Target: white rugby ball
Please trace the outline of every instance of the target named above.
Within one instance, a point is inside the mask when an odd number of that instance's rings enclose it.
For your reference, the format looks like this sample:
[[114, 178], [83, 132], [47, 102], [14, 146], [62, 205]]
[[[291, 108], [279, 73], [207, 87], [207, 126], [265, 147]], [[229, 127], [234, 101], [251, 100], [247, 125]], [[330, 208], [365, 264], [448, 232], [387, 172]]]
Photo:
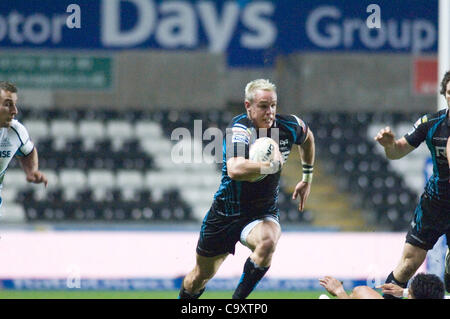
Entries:
[[[253, 161], [260, 162], [269, 162], [273, 160], [275, 155], [275, 151], [276, 143], [272, 138], [266, 137], [262, 137], [257, 139], [256, 139], [254, 143], [250, 145], [249, 154], [249, 159]], [[264, 179], [267, 175], [262, 173], [261, 175], [250, 181], [255, 182]]]

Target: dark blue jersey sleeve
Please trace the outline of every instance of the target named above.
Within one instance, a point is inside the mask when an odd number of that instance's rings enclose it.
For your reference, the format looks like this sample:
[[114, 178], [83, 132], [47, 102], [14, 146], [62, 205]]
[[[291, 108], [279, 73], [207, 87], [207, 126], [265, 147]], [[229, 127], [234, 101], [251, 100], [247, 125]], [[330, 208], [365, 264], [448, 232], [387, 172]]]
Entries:
[[309, 128], [305, 122], [301, 119], [298, 117], [294, 115], [292, 115], [295, 119], [298, 124], [298, 125], [296, 128], [296, 135], [295, 144], [299, 145], [303, 144], [306, 139], [308, 132]]
[[415, 122], [413, 130], [404, 136], [407, 142], [412, 146], [416, 148], [425, 140], [429, 129], [430, 123], [428, 120], [429, 119], [429, 115], [424, 115]]

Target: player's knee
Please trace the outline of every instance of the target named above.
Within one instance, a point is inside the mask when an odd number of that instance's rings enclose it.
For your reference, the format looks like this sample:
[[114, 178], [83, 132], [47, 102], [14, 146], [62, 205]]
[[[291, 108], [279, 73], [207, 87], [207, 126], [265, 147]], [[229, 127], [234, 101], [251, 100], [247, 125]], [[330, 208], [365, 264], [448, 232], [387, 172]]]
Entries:
[[350, 296], [351, 296], [352, 299], [380, 299], [380, 295], [368, 286], [356, 286], [353, 290]]
[[275, 251], [276, 245], [277, 243], [275, 239], [270, 237], [267, 237], [260, 242], [258, 246], [260, 253], [266, 256], [270, 255]]
[[352, 296], [356, 298], [357, 298], [362, 295], [366, 292], [368, 287], [364, 286], [358, 286], [354, 287], [354, 288], [352, 292]]

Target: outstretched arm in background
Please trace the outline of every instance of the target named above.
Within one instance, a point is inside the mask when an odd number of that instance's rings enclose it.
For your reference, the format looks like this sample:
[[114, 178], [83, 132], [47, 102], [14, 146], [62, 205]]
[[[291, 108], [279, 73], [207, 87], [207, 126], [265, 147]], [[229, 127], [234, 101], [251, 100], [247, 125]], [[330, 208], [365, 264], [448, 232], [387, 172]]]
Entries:
[[404, 137], [400, 138], [401, 139], [395, 140], [394, 134], [389, 127], [384, 127], [386, 128], [380, 130], [378, 134], [373, 139], [378, 142], [382, 147], [383, 145], [385, 152], [387, 158], [393, 160], [402, 158], [415, 149], [415, 148], [408, 143]]
[[27, 182], [39, 184], [40, 183], [44, 183], [44, 184], [46, 188], [48, 182], [46, 177], [43, 173], [38, 170], [38, 154], [36, 148], [34, 148], [32, 152], [26, 156], [19, 157], [19, 160], [24, 171], [26, 175]]

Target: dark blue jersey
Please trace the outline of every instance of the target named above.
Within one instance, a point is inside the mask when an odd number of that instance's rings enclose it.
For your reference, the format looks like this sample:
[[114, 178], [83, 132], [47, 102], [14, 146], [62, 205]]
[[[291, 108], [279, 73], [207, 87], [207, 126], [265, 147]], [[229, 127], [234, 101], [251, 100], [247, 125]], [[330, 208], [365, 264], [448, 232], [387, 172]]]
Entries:
[[444, 202], [450, 201], [449, 164], [446, 154], [446, 145], [450, 130], [450, 122], [448, 109], [441, 110], [433, 114], [427, 114], [421, 117], [414, 125], [414, 130], [404, 136], [410, 145], [417, 148], [425, 140], [430, 151], [433, 164], [433, 174], [429, 179], [425, 187], [425, 192], [432, 198], [446, 201]]
[[309, 127], [299, 118], [293, 115], [276, 115], [274, 123], [270, 129], [256, 129], [252, 122], [247, 116], [247, 114], [242, 114], [232, 119], [226, 130], [223, 145], [223, 160], [221, 184], [214, 197], [216, 208], [219, 212], [225, 215], [251, 215], [277, 211], [277, 201], [279, 189], [280, 172], [274, 174], [270, 174], [260, 181], [256, 182], [237, 181], [231, 179], [228, 175], [226, 161], [231, 157], [237, 157], [241, 156], [247, 159], [249, 158], [249, 147], [259, 137], [267, 136], [272, 138], [278, 142], [281, 153], [285, 161], [286, 160], [294, 144], [300, 145], [305, 141]]

